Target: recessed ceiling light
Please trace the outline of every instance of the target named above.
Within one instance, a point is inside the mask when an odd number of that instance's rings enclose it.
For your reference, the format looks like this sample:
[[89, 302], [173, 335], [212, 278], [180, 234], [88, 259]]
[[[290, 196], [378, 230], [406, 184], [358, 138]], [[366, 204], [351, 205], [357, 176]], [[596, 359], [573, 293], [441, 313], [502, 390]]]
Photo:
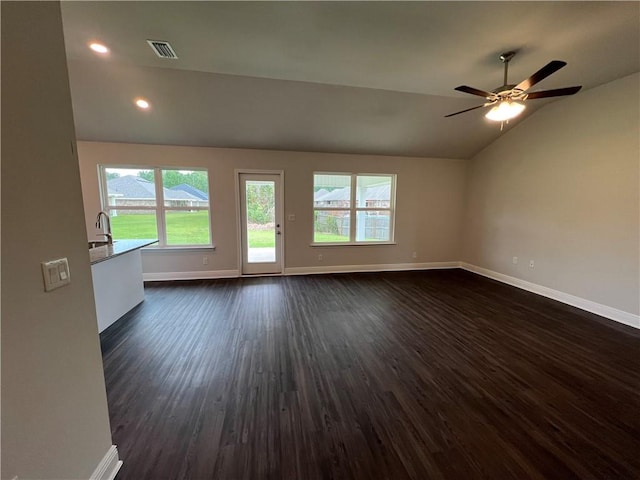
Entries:
[[135, 103], [137, 107], [144, 110], [149, 109], [150, 105], [150, 103], [146, 100], [142, 98], [139, 98], [135, 100]]
[[95, 52], [101, 54], [105, 54], [109, 52], [109, 49], [104, 45], [100, 43], [94, 42], [93, 42], [89, 44], [89, 48]]

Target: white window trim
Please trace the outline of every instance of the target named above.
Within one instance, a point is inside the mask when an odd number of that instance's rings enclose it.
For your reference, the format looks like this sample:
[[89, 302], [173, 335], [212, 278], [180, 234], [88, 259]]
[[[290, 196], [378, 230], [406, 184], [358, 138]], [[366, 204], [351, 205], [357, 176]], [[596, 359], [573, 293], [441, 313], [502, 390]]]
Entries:
[[[349, 231], [350, 229], [350, 238], [348, 242], [318, 242], [312, 241], [309, 246], [316, 247], [357, 246], [398, 245], [395, 241], [395, 214], [397, 174], [375, 173], [331, 172], [313, 172], [313, 175], [338, 175], [351, 177], [350, 190], [350, 198], [349, 207], [319, 207], [313, 206], [313, 212], [320, 211], [344, 211], [349, 212], [350, 220]], [[368, 176], [391, 177], [390, 200], [390, 206], [385, 208], [381, 207], [357, 207], [356, 203], [357, 187], [357, 178], [360, 176]], [[373, 241], [356, 241], [356, 217], [358, 211], [388, 211], [390, 215], [390, 239], [386, 241], [375, 240]], [[312, 225], [312, 240], [315, 236], [315, 220]]]
[[[108, 194], [106, 169], [123, 169], [154, 170], [154, 184], [156, 196], [156, 206], [119, 206], [116, 210], [148, 210], [156, 214], [156, 218], [158, 241], [150, 250], [166, 250], [176, 251], [180, 250], [215, 249], [211, 224], [211, 197], [209, 193], [208, 207], [165, 207], [162, 177], [162, 170], [176, 170], [203, 171], [207, 173], [207, 181], [209, 181], [209, 172], [207, 168], [197, 167], [184, 167], [137, 165], [115, 165], [99, 164], [98, 169], [100, 201], [102, 210], [108, 213], [115, 208], [108, 204]], [[166, 211], [192, 211], [195, 210], [209, 211], [208, 227], [210, 244], [181, 244], [175, 245], [167, 244], [166, 233]]]

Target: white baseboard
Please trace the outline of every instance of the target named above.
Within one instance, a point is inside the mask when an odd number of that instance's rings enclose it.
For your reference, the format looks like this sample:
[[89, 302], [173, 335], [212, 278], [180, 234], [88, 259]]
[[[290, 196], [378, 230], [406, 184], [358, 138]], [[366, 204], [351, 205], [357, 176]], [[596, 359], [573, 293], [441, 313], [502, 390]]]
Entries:
[[143, 281], [161, 281], [184, 280], [214, 279], [223, 278], [235, 278], [240, 276], [240, 272], [237, 270], [222, 270], [218, 271], [198, 271], [176, 272], [159, 272], [143, 273]]
[[428, 263], [412, 263], [390, 264], [354, 265], [341, 265], [308, 267], [291, 267], [284, 270], [284, 275], [332, 274], [330, 273], [347, 273], [370, 272], [395, 271], [420, 270], [439, 269], [446, 269], [457, 268], [460, 262], [430, 262]]
[[[640, 316], [563, 292], [480, 267], [464, 262], [439, 262], [361, 265], [328, 265], [308, 267], [292, 267], [284, 269], [283, 275], [299, 275], [345, 273], [421, 270], [460, 268], [561, 302], [633, 327], [640, 329]], [[197, 280], [202, 279], [234, 278], [242, 276], [239, 270], [221, 270], [219, 271], [160, 272], [143, 273], [143, 281]]]
[[[286, 275], [300, 275], [334, 273], [346, 273], [388, 271], [421, 270], [458, 268], [458, 262], [433, 262], [429, 263], [378, 264], [366, 265], [355, 265], [308, 267], [299, 267], [285, 268], [283, 274]], [[149, 281], [195, 280], [206, 279], [229, 278], [241, 277], [239, 270], [222, 270], [220, 271], [198, 271], [176, 272], [159, 272], [143, 273], [143, 281]]]
[[463, 262], [459, 263], [460, 268], [516, 287], [525, 290], [538, 294], [581, 309], [636, 328], [640, 328], [640, 316], [569, 294], [507, 275]]
[[112, 445], [94, 471], [89, 480], [113, 480], [120, 469], [123, 462], [119, 458], [116, 445]]

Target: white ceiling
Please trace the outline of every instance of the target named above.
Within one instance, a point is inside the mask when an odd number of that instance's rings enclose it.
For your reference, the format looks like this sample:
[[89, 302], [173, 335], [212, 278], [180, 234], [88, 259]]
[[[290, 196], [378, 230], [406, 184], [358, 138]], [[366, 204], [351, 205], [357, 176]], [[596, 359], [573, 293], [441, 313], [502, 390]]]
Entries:
[[[576, 85], [590, 88], [640, 71], [640, 2], [124, 2], [73, 2], [63, 2], [63, 18], [77, 136], [82, 140], [442, 157], [467, 159], [500, 136], [500, 125], [484, 120], [482, 109], [446, 119], [443, 115], [481, 104], [483, 99], [452, 90], [461, 83], [488, 91], [502, 85], [502, 65], [497, 57], [505, 50], [519, 51], [509, 68], [509, 83], [518, 83], [553, 59], [565, 60], [569, 65], [534, 87], [532, 91]], [[158, 59], [147, 44], [146, 39], [170, 41], [180, 59]], [[86, 47], [91, 40], [100, 40], [112, 49], [108, 57], [98, 57]], [[131, 101], [139, 95], [148, 98], [154, 106], [150, 112], [139, 112]], [[527, 101], [527, 113], [512, 125], [546, 104], [561, 99]]]

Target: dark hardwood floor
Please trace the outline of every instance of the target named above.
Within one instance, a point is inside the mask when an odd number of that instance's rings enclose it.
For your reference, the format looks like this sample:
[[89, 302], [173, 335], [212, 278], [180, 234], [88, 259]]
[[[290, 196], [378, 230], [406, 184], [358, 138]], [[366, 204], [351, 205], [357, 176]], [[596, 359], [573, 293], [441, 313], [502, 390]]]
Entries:
[[124, 462], [118, 480], [169, 479], [367, 479], [640, 479], [640, 332], [568, 306], [459, 270], [433, 271], [250, 278], [148, 285], [145, 302], [101, 335], [113, 439]]

